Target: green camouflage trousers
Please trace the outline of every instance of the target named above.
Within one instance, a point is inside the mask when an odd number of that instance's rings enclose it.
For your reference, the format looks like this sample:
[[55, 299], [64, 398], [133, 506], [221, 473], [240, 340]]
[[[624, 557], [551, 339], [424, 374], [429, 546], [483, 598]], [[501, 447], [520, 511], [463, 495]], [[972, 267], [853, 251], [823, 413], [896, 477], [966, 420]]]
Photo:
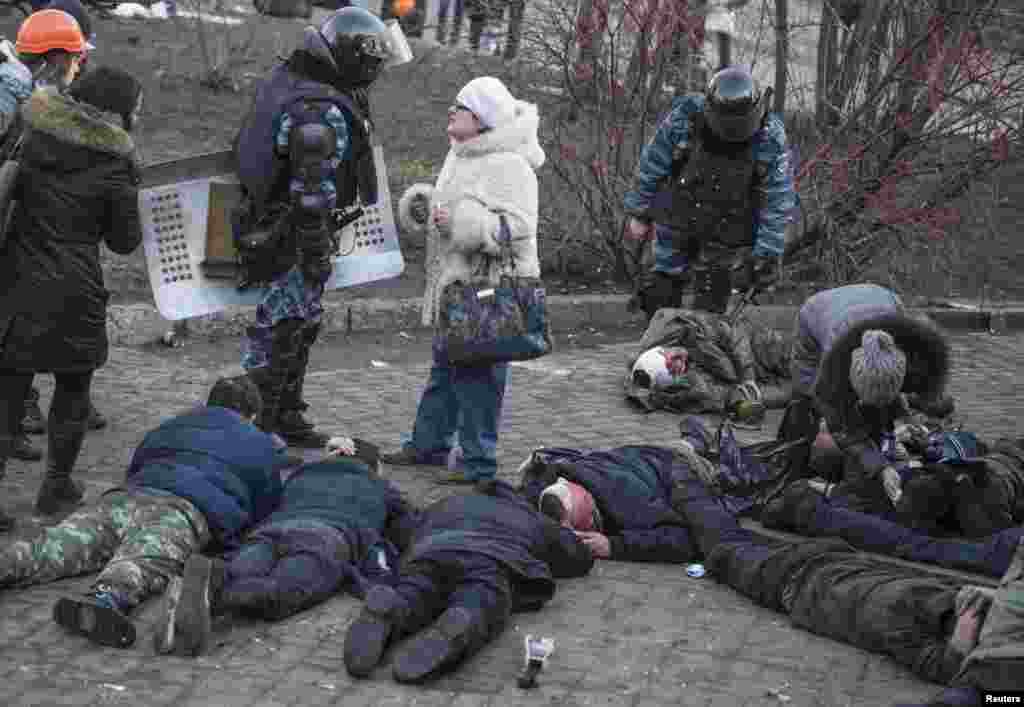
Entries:
[[107, 585], [125, 594], [135, 605], [150, 596], [163, 592], [170, 577], [181, 574], [187, 558], [206, 544], [210, 537], [207, 522], [202, 513], [188, 500], [172, 495], [152, 495], [115, 491], [106, 494], [95, 504], [72, 514], [56, 526], [47, 528], [34, 537], [13, 542], [0, 553], [0, 586], [23, 586], [46, 583], [67, 577], [99, 572], [95, 585]]

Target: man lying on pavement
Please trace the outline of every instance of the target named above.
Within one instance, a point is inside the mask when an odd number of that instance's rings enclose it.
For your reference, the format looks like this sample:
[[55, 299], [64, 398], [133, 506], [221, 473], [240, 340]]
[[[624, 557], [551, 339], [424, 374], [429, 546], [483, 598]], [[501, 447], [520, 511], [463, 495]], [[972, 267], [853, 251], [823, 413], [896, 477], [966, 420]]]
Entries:
[[831, 503], [805, 479], [792, 484], [762, 510], [760, 520], [766, 527], [797, 532], [808, 536], [840, 538], [860, 549], [889, 555], [912, 561], [935, 564], [947, 568], [998, 577], [1006, 572], [1018, 543], [1024, 536], [1024, 527], [1009, 528], [983, 539], [966, 540], [932, 537], [879, 516], [851, 510], [842, 504]]
[[1024, 685], [1024, 540], [1017, 547], [1012, 563], [995, 592], [986, 615], [979, 618], [980, 629], [976, 646], [969, 652], [953, 682], [952, 686], [928, 703], [927, 707], [982, 707], [996, 702], [982, 698], [985, 693], [995, 696], [1005, 696], [1011, 692], [1019, 693]]
[[693, 473], [683, 458], [670, 448], [649, 446], [626, 446], [604, 451], [583, 452], [565, 448], [537, 449], [521, 467], [521, 491], [530, 504], [553, 519], [574, 529], [592, 551], [596, 558], [646, 562], [681, 563], [691, 561], [698, 554], [686, 522], [671, 506], [672, 488], [677, 480], [691, 478]]
[[45, 528], [37, 536], [12, 542], [0, 552], [0, 587], [26, 586], [99, 571], [89, 591], [81, 596], [60, 599], [54, 607], [54, 619], [59, 625], [105, 646], [124, 647], [134, 644], [136, 633], [128, 614], [146, 598], [163, 591], [172, 577], [178, 577], [190, 555], [211, 544], [230, 545], [247, 526], [262, 519], [279, 502], [281, 489], [280, 471], [290, 463], [283, 441], [258, 429], [253, 422], [263, 405], [257, 389], [246, 376], [218, 380], [210, 391], [207, 404], [170, 419], [148, 433], [135, 451], [123, 485], [104, 494], [96, 503], [72, 514], [56, 526]]
[[857, 551], [844, 541], [831, 539], [794, 542], [766, 541], [739, 525], [736, 516], [727, 511], [700, 480], [677, 484], [673, 496], [673, 507], [687, 519], [712, 576], [765, 606], [788, 614], [795, 626], [875, 652], [886, 654], [927, 680], [948, 685], [978, 641], [978, 630], [991, 602], [990, 591], [947, 577], [932, 576], [910, 568], [888, 565]]
[[625, 382], [626, 397], [648, 410], [667, 409], [678, 412], [723, 414], [746, 423], [761, 424], [765, 409], [784, 408], [792, 394], [788, 381], [791, 343], [778, 331], [759, 325], [744, 317], [733, 318], [699, 310], [663, 308], [656, 312], [629, 364], [630, 371]]
[[337, 456], [301, 466], [285, 480], [279, 507], [245, 536], [241, 546], [224, 560], [194, 555], [186, 562], [183, 580], [176, 578], [170, 584], [155, 639], [157, 652], [177, 651], [197, 656], [207, 649], [212, 633], [211, 614], [236, 612], [276, 622], [320, 603], [346, 587], [362, 598], [373, 581], [384, 579], [410, 537], [418, 517], [416, 509], [404, 499], [398, 488], [379, 476], [380, 464], [376, 447], [362, 441], [335, 437], [327, 445]]
[[502, 632], [512, 611], [537, 610], [555, 594], [555, 578], [581, 577], [589, 572], [594, 560], [586, 545], [571, 531], [543, 516], [509, 485], [499, 481], [480, 482], [475, 493], [451, 496], [427, 507], [402, 560], [393, 586], [377, 585], [369, 590], [361, 615], [350, 625], [345, 639], [344, 660], [349, 675], [366, 678], [380, 662], [389, 643], [405, 635], [416, 634], [399, 648], [393, 660], [393, 676], [400, 682], [422, 682], [457, 666]]

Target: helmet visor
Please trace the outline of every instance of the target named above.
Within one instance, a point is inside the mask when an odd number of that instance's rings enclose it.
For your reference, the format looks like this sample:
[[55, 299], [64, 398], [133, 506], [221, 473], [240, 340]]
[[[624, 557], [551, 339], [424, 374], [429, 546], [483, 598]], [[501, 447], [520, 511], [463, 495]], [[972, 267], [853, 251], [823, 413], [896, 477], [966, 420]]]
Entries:
[[413, 60], [413, 54], [410, 46], [400, 24], [397, 20], [392, 19], [385, 22], [387, 29], [384, 39], [387, 45], [388, 52], [388, 56], [384, 58], [386, 67], [393, 67], [408, 63]]

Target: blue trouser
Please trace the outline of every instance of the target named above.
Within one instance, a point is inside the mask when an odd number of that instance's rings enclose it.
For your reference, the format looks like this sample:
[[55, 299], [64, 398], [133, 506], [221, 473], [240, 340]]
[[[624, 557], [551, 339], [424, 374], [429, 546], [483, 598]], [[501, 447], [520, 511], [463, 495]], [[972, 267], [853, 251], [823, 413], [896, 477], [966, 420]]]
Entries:
[[247, 537], [244, 545], [227, 560], [222, 604], [224, 608], [252, 612], [270, 620], [279, 620], [324, 601], [338, 591], [346, 575], [345, 566], [351, 559], [351, 551], [344, 534], [335, 528], [315, 521], [299, 521], [258, 527]]
[[1024, 534], [1023, 527], [1007, 529], [978, 542], [970, 542], [932, 537], [905, 527], [884, 518], [857, 512], [820, 497], [813, 512], [794, 519], [798, 531], [811, 536], [824, 536], [841, 538], [858, 548], [918, 562], [929, 563], [948, 568], [999, 577], [1006, 573], [1016, 548]]
[[508, 570], [496, 560], [478, 553], [452, 550], [438, 552], [427, 558], [413, 560], [402, 566], [394, 589], [402, 598], [410, 610], [398, 628], [402, 634], [413, 634], [430, 624], [449, 608], [462, 607], [474, 618], [467, 649], [462, 657], [467, 658], [481, 648], [490, 638], [499, 634], [505, 628], [512, 606], [512, 588]]
[[444, 464], [454, 444], [456, 430], [462, 453], [461, 467], [468, 478], [491, 478], [497, 473], [496, 450], [505, 390], [508, 376], [508, 363], [500, 363], [488, 366], [449, 366], [438, 341], [435, 337], [433, 349], [433, 363], [426, 388], [420, 400], [410, 445], [421, 459], [430, 463]]

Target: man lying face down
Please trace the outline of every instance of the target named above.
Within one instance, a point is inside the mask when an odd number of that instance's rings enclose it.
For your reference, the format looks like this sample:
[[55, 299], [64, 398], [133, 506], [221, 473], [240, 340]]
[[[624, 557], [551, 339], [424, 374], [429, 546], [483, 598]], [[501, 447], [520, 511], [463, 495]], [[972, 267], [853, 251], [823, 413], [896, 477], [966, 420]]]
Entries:
[[[795, 626], [875, 652], [886, 654], [928, 681], [949, 685], [969, 661], [981, 658], [990, 666], [1001, 657], [974, 653], [992, 602], [992, 592], [946, 576], [931, 575], [914, 568], [887, 564], [859, 552], [841, 539], [814, 539], [796, 542], [768, 541], [740, 526], [735, 516], [699, 481], [676, 484], [672, 506], [688, 520], [711, 575], [764, 606], [789, 614]], [[1006, 576], [1020, 576], [1024, 549], [1017, 550], [1016, 572], [1012, 566]], [[1005, 627], [1007, 619], [997, 619]]]
[[672, 449], [652, 446], [625, 446], [606, 451], [581, 452], [577, 450], [558, 448], [538, 450], [521, 466], [521, 491], [528, 501], [557, 522], [576, 531], [597, 558], [629, 561], [675, 563], [689, 562], [697, 556], [697, 550], [685, 519], [670, 506], [672, 489], [677, 480], [693, 478], [693, 473], [688, 464]]
[[280, 472], [289, 465], [283, 442], [252, 424], [263, 406], [258, 390], [245, 376], [217, 380], [205, 404], [170, 418], [146, 434], [133, 455], [123, 483], [55, 525], [25, 539], [14, 541], [0, 551], [0, 587], [32, 585], [92, 572], [100, 573], [86, 594], [61, 598], [54, 608], [54, 620], [68, 630], [105, 646], [126, 647], [133, 644], [137, 635], [129, 614], [145, 599], [164, 590], [170, 580], [178, 579], [187, 560], [208, 545], [231, 546], [249, 526], [262, 520], [279, 502], [281, 491]]
[[360, 440], [336, 437], [328, 443], [328, 455], [319, 461], [302, 465], [285, 480], [278, 507], [244, 536], [240, 547], [230, 552], [224, 560], [194, 555], [185, 564], [183, 580], [175, 578], [168, 588], [163, 615], [156, 632], [156, 650], [198, 655], [205, 651], [212, 635], [211, 614], [241, 613], [275, 622], [325, 601], [344, 588], [362, 598], [374, 579], [386, 579], [415, 527], [419, 512], [405, 500], [398, 488], [378, 475], [381, 467], [376, 447]]
[[393, 662], [393, 675], [399, 682], [421, 682], [460, 664], [502, 632], [512, 611], [538, 610], [555, 594], [555, 579], [586, 575], [594, 563], [592, 555], [576, 535], [540, 514], [509, 485], [496, 480], [478, 483], [476, 493], [454, 495], [427, 506], [404, 555], [392, 587], [380, 584], [369, 589], [362, 614], [350, 625], [345, 639], [344, 660], [347, 671], [354, 677], [367, 677], [381, 661], [389, 644], [406, 635], [416, 634], [396, 651]]

